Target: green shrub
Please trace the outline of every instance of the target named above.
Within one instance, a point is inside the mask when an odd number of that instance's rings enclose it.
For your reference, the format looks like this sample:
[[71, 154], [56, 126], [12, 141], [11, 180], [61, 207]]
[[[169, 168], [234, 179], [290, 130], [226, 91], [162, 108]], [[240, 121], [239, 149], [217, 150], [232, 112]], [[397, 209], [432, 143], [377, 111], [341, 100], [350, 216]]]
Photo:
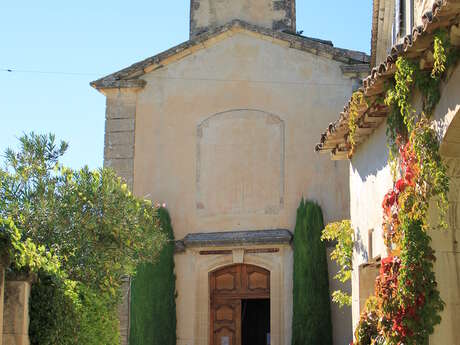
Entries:
[[29, 330], [31, 345], [119, 345], [119, 336], [117, 312], [117, 299], [107, 293], [95, 292], [81, 283], [73, 282], [72, 286], [65, 286], [71, 281], [64, 282], [44, 273], [40, 273], [37, 283], [33, 284], [29, 303], [30, 309], [30, 323]]
[[170, 217], [166, 209], [162, 208], [159, 211], [159, 216], [161, 228], [166, 235], [169, 241], [163, 248], [160, 254], [158, 261], [154, 264], [142, 264], [138, 267], [136, 276], [133, 278], [131, 292], [131, 306], [130, 345], [176, 345], [176, 317], [175, 294], [174, 255], [174, 237]]
[[54, 277], [46, 275], [42, 273], [36, 283], [32, 285], [31, 294], [29, 303], [30, 313], [30, 322], [29, 329], [30, 341], [32, 345], [78, 345], [79, 326], [78, 321], [78, 312], [75, 305], [70, 297], [65, 294], [65, 290], [61, 288], [60, 283]]
[[293, 332], [292, 345], [332, 345], [332, 330], [326, 250], [325, 245], [321, 240], [321, 232], [324, 227], [321, 208], [315, 203], [302, 200], [297, 210], [297, 218], [294, 237], [294, 275], [293, 298]]
[[107, 293], [102, 293], [96, 292], [83, 285], [79, 285], [79, 295], [81, 303], [81, 310], [79, 344], [90, 345], [119, 345], [120, 341], [119, 332], [118, 307], [118, 299], [115, 299]]

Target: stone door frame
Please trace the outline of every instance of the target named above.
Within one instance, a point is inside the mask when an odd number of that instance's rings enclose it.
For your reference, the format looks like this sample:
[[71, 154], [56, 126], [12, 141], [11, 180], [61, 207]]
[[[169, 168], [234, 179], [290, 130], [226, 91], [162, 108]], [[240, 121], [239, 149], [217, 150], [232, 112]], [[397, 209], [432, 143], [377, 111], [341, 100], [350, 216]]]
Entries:
[[[270, 303], [271, 317], [270, 321], [271, 345], [285, 345], [285, 341], [290, 341], [290, 330], [288, 330], [292, 317], [292, 283], [285, 284], [286, 279], [283, 264], [286, 255], [292, 255], [292, 249], [280, 245], [278, 253], [264, 254], [246, 254], [241, 257], [237, 254], [241, 252], [242, 248], [229, 248], [233, 251], [233, 255], [218, 255], [200, 256], [197, 262], [198, 273], [196, 281], [196, 316], [194, 320], [195, 335], [196, 345], [210, 345], [210, 319], [211, 311], [209, 277], [209, 273], [222, 268], [237, 263], [242, 263], [261, 267], [270, 272]], [[292, 278], [292, 272], [288, 272], [288, 283]], [[227, 246], [226, 250], [230, 250]], [[288, 327], [284, 327], [287, 323]]]

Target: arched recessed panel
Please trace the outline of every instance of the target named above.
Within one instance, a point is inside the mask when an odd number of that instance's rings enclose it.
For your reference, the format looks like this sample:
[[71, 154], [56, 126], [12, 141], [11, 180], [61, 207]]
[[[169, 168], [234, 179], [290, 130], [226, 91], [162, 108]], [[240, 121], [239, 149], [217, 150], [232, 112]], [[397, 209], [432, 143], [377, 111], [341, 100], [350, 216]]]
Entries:
[[217, 291], [235, 291], [236, 289], [235, 273], [228, 272], [221, 275], [216, 276], [215, 281], [216, 281], [216, 285], [215, 287]]
[[236, 333], [234, 329], [226, 328], [228, 327], [224, 327], [219, 329], [214, 332], [214, 344], [217, 345], [240, 345], [236, 343], [236, 339], [237, 337], [235, 333]]
[[260, 272], [253, 272], [248, 274], [248, 289], [252, 291], [260, 289], [263, 290], [267, 289], [269, 286], [269, 276]]
[[280, 117], [263, 111], [246, 109], [240, 109], [220, 113], [212, 116], [200, 123], [197, 128], [196, 187], [197, 192], [196, 201], [197, 212], [202, 215], [263, 214], [277, 214], [284, 204], [284, 123]]
[[231, 322], [235, 320], [234, 310], [235, 309], [228, 305], [217, 305], [215, 309], [216, 309], [216, 320], [219, 321], [227, 321]]

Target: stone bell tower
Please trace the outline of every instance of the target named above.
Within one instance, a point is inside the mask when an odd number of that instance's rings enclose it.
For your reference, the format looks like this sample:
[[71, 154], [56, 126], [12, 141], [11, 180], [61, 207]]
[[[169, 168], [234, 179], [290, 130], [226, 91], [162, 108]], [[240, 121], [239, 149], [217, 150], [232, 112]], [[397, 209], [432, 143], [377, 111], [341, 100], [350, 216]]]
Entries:
[[210, 29], [223, 25], [236, 19], [261, 27], [276, 30], [289, 30], [295, 32], [296, 28], [296, 23], [295, 0], [191, 0], [190, 33], [191, 38]]

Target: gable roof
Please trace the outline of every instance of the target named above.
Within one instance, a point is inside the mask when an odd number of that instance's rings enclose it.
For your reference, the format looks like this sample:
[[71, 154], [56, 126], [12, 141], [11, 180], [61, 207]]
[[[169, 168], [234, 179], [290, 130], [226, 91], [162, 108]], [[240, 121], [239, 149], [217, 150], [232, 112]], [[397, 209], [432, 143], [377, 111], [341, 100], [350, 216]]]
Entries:
[[[370, 103], [358, 110], [357, 119], [358, 126], [355, 137], [356, 147], [366, 140], [380, 124], [384, 122], [390, 109], [376, 101], [385, 96], [385, 81], [394, 77], [396, 70], [396, 62], [398, 57], [417, 58], [424, 58], [426, 68], [431, 68], [430, 57], [435, 31], [442, 28], [450, 30], [450, 35], [454, 37], [460, 41], [460, 0], [437, 0], [433, 5], [432, 10], [425, 13], [422, 17], [422, 25], [413, 28], [412, 34], [405, 37], [402, 44], [397, 44], [393, 46], [385, 61], [371, 70], [371, 74], [363, 80], [363, 85], [360, 89]], [[320, 141], [315, 147], [316, 152], [331, 152], [331, 159], [338, 160], [350, 158], [351, 150], [351, 144], [349, 140], [349, 115], [350, 101], [345, 106], [343, 111], [335, 122], [330, 123], [326, 131], [321, 134]]]
[[244, 32], [295, 49], [330, 58], [337, 61], [352, 65], [357, 64], [368, 64], [369, 60], [369, 55], [361, 52], [338, 48], [334, 47], [332, 42], [303, 36], [285, 31], [277, 31], [270, 29], [259, 27], [240, 20], [233, 20], [227, 24], [205, 32], [159, 54], [148, 58], [119, 71], [94, 81], [89, 84], [96, 89], [117, 88], [144, 87], [146, 82], [139, 78], [143, 75], [156, 69], [164, 66], [171, 62], [176, 61], [197, 51], [205, 48], [215, 42], [230, 36], [237, 32]]

